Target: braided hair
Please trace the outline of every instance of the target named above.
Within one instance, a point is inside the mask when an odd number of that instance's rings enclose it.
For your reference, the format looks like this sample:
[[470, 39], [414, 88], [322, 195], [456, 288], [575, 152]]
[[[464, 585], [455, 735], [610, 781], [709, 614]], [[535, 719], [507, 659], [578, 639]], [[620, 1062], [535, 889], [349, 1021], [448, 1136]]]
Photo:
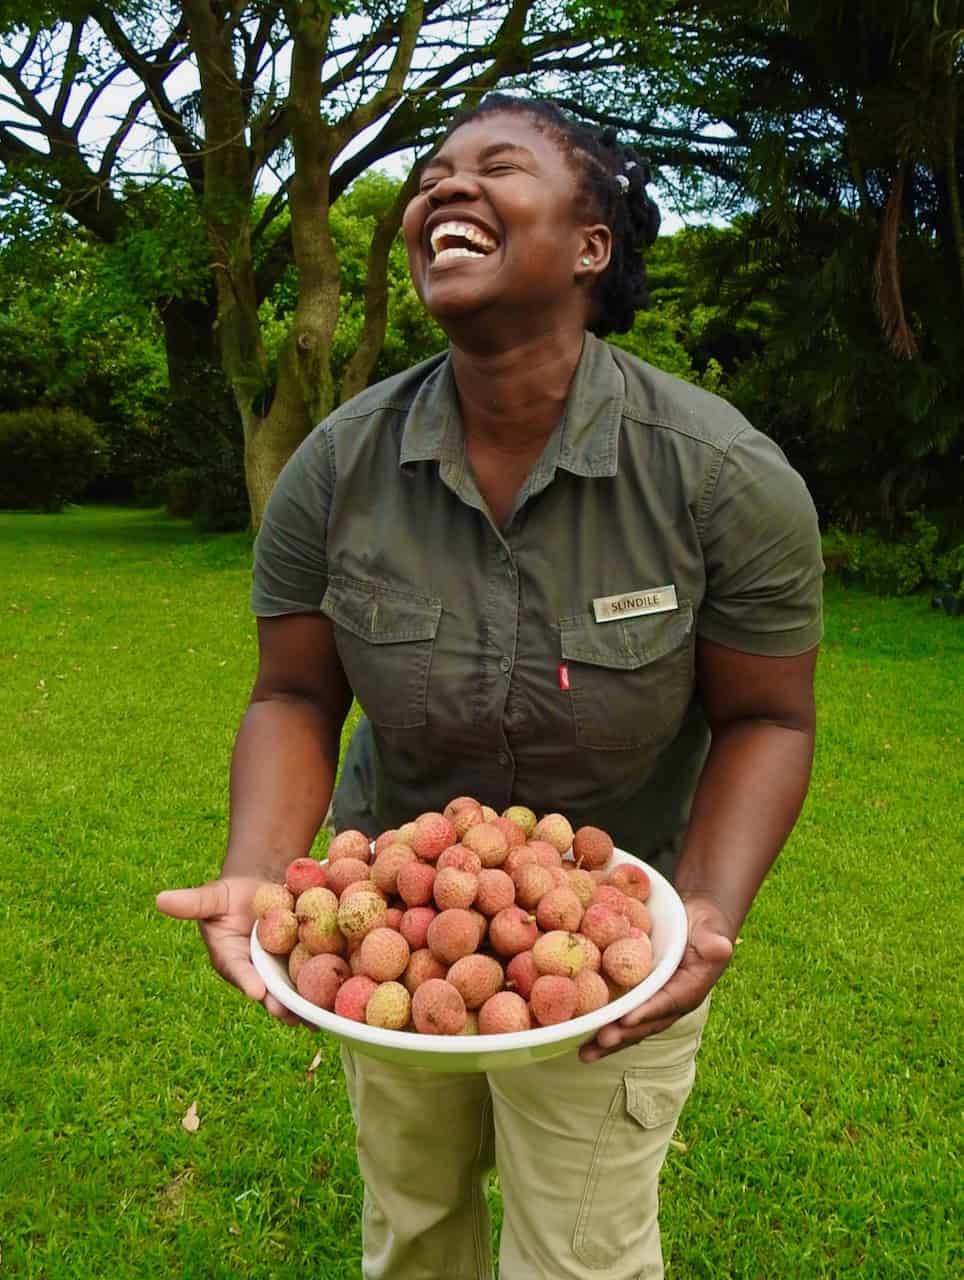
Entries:
[[454, 117], [445, 137], [463, 125], [489, 114], [522, 113], [557, 142], [580, 179], [580, 198], [586, 219], [604, 222], [613, 234], [610, 263], [594, 285], [588, 327], [598, 338], [630, 330], [636, 313], [648, 305], [648, 291], [643, 252], [656, 238], [660, 222], [658, 207], [645, 190], [651, 179], [649, 164], [637, 151], [621, 143], [614, 127], [593, 128], [575, 121], [551, 101], [523, 99], [499, 93], [489, 93], [476, 106], [464, 109]]

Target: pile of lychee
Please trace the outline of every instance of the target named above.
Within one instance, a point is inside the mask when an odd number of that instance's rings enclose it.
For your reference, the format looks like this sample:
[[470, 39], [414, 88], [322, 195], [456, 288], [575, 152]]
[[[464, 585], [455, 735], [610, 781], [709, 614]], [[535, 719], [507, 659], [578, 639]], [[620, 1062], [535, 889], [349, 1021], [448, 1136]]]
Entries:
[[306, 1000], [341, 1017], [377, 1027], [436, 1035], [510, 1033], [561, 1023], [599, 1009], [645, 979], [653, 967], [648, 874], [638, 863], [612, 865], [613, 841], [605, 831], [588, 825], [574, 831], [564, 815], [552, 812], [538, 820], [532, 809], [513, 805], [500, 816], [489, 807], [464, 796], [370, 841], [361, 831], [345, 830], [331, 838], [326, 864], [305, 856], [288, 865], [284, 884], [266, 883], [255, 893], [256, 935], [265, 952], [286, 957], [291, 982]]

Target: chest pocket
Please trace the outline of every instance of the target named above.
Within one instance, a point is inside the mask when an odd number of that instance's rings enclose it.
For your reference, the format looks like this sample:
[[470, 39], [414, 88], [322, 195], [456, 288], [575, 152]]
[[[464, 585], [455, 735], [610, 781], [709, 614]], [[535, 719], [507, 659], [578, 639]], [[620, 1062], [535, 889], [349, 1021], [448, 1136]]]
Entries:
[[619, 750], [661, 745], [673, 739], [691, 699], [693, 683], [693, 607], [683, 601], [677, 610], [598, 624], [590, 613], [559, 620], [561, 655], [568, 667], [569, 695], [577, 741], [586, 748]]
[[335, 623], [335, 637], [339, 658], [354, 693], [372, 724], [399, 729], [420, 727], [426, 723], [429, 671], [442, 608], [440, 600], [390, 588], [383, 585], [346, 578], [330, 578], [320, 609]]

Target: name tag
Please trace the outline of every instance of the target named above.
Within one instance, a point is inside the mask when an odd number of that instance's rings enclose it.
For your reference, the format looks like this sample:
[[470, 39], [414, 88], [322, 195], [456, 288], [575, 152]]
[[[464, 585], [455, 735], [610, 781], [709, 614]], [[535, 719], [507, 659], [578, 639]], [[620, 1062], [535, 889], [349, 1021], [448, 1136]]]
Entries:
[[679, 607], [675, 585], [670, 585], [607, 597], [597, 598], [592, 601], [595, 618], [598, 624], [629, 617], [675, 610]]

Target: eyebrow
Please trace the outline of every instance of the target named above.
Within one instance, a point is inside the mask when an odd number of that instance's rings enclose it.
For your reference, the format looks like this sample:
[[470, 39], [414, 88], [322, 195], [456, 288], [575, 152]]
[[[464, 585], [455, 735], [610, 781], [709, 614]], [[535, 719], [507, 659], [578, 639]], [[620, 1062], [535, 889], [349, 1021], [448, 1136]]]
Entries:
[[[535, 156], [528, 148], [522, 145], [506, 141], [501, 141], [490, 144], [482, 149], [478, 155], [478, 161], [483, 162], [498, 154], [509, 152], [514, 152], [534, 160]], [[425, 161], [423, 169], [438, 165], [452, 169], [452, 162], [442, 153], [436, 153]]]

